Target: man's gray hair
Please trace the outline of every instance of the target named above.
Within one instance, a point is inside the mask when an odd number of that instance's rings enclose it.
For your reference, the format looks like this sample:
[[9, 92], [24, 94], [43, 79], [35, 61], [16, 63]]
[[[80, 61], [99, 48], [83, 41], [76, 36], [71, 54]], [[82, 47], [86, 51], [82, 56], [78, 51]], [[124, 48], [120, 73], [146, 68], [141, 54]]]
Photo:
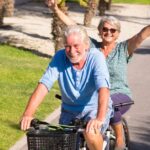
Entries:
[[118, 19], [112, 16], [107, 16], [103, 17], [100, 21], [98, 26], [98, 30], [102, 30], [103, 27], [105, 22], [107, 22], [112, 25], [116, 27], [116, 28], [120, 33], [121, 27], [120, 23]]
[[70, 25], [72, 26], [67, 26], [67, 27], [64, 33], [65, 39], [71, 34], [76, 33], [80, 35], [80, 38], [82, 42], [89, 44], [90, 42], [90, 40], [86, 30], [82, 27], [78, 25]]

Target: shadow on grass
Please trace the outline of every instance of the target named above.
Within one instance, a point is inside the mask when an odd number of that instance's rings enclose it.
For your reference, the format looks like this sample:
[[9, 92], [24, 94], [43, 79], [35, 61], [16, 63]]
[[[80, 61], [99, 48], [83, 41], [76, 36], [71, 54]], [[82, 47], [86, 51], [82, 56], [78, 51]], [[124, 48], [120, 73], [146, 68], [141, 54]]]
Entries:
[[[19, 48], [21, 50], [26, 51], [38, 56], [46, 58], [51, 58], [54, 57], [47, 54], [45, 54], [41, 52], [34, 49], [29, 49], [19, 46], [21, 47], [16, 47]], [[1, 43], [1, 45], [9, 45], [9, 43], [5, 44]], [[16, 48], [15, 46], [10, 45], [11, 47], [15, 47]]]
[[19, 123], [9, 122], [9, 126], [12, 128], [20, 131], [20, 127]]
[[16, 130], [20, 130], [20, 126], [18, 121], [18, 123], [10, 120], [6, 120], [2, 122], [7, 126]]

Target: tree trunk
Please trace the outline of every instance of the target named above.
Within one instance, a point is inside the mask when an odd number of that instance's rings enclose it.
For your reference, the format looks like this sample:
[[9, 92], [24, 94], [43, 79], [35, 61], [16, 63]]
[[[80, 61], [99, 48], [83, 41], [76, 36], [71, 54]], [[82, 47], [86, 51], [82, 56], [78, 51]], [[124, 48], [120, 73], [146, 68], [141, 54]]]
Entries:
[[95, 16], [97, 8], [97, 1], [95, 0], [89, 0], [88, 3], [88, 8], [87, 6], [86, 11], [84, 17], [84, 25], [86, 26], [90, 26], [91, 24], [92, 18]]
[[107, 10], [110, 10], [111, 8], [112, 0], [108, 0], [107, 6]]
[[[64, 48], [64, 40], [63, 35], [66, 25], [58, 18], [56, 13], [54, 11], [53, 15], [52, 30], [53, 38], [55, 45], [55, 51], [59, 50], [60, 49]], [[59, 9], [60, 8], [66, 15], [67, 13], [68, 8], [64, 5], [58, 5]]]
[[5, 15], [6, 17], [10, 17], [13, 16], [14, 12], [14, 0], [5, 0]]
[[99, 9], [99, 15], [101, 16], [105, 15], [105, 11], [108, 10], [110, 10], [111, 6], [112, 0], [99, 0], [98, 11]]
[[4, 1], [2, 0], [0, 0], [0, 26], [4, 25], [3, 24], [4, 12]]
[[14, 12], [14, 0], [0, 0], [0, 26], [4, 25], [3, 24], [4, 16], [8, 17], [13, 16]]

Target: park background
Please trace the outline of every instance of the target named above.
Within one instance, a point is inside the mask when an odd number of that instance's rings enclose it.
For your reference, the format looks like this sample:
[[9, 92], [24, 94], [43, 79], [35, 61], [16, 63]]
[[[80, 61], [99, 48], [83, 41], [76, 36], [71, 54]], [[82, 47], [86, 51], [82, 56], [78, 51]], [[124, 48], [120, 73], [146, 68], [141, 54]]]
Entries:
[[[37, 84], [40, 78], [48, 64], [51, 58], [54, 53], [54, 45], [52, 39], [51, 30], [52, 12], [45, 7], [43, 3], [38, 3], [34, 0], [34, 2], [19, 4], [21, 1], [15, 6], [15, 12], [13, 17], [4, 18], [4, 25], [10, 25], [9, 28], [1, 28], [0, 31], [0, 73], [1, 71], [0, 87], [0, 150], [7, 150], [17, 142], [25, 133], [19, 129], [19, 121], [22, 114], [24, 110], [29, 97]], [[122, 26], [122, 32], [119, 40], [123, 40], [133, 35], [137, 32], [144, 26], [150, 23], [150, 0], [133, 1], [131, 2], [135, 4], [129, 5], [130, 1], [113, 1], [110, 11], [106, 11], [106, 15], [113, 15], [117, 17], [121, 20]], [[57, 108], [60, 106], [60, 102], [55, 99], [54, 94], [59, 93], [59, 89], [57, 83], [56, 83], [50, 93], [46, 98], [44, 102], [37, 111], [36, 116], [42, 120]], [[80, 24], [83, 25], [84, 8], [79, 7], [79, 4], [69, 3], [69, 15]], [[142, 56], [142, 60], [148, 63], [149, 62], [150, 46], [149, 42], [146, 42], [145, 41], [143, 51], [142, 48], [137, 51], [137, 55], [132, 61], [138, 61], [138, 57]], [[142, 81], [144, 80], [139, 80], [138, 83], [134, 80], [138, 80], [134, 77], [129, 75], [129, 80], [132, 88], [135, 100], [137, 100], [139, 95], [136, 91], [138, 87], [139, 91], [143, 84]], [[89, 35], [95, 38], [99, 39], [96, 27], [98, 23], [100, 16], [96, 15], [92, 21], [92, 26], [87, 28]], [[133, 107], [132, 112], [138, 114], [136, 111], [140, 112], [141, 110], [148, 109], [149, 104], [148, 101], [148, 96], [146, 92], [142, 94], [147, 103], [143, 107], [136, 105]], [[149, 148], [147, 136], [150, 130], [149, 131], [149, 127], [144, 134], [140, 137], [142, 140], [141, 144], [146, 144], [144, 145]], [[132, 62], [129, 67], [129, 71], [133, 69], [140, 78], [138, 64], [137, 68], [132, 68]], [[130, 124], [131, 121], [131, 130], [137, 126], [132, 126], [132, 115], [128, 114], [127, 118]], [[142, 112], [138, 115], [143, 118], [142, 121], [147, 122], [148, 118], [144, 120], [143, 113]], [[146, 70], [145, 74], [145, 78], [150, 84], [150, 79], [146, 76], [147, 72]], [[71, 5], [75, 6], [77, 7], [72, 8]], [[136, 142], [136, 138], [132, 140]], [[121, 2], [127, 2], [125, 4]]]

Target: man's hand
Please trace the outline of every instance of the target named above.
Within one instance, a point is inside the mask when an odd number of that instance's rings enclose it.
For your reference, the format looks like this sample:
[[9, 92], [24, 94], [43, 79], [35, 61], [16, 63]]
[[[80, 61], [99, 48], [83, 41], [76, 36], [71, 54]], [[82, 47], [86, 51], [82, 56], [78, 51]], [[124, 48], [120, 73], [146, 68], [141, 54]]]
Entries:
[[88, 123], [86, 128], [86, 132], [97, 134], [95, 133], [99, 133], [101, 127], [103, 123], [103, 122], [97, 119], [91, 119]]
[[24, 131], [28, 129], [29, 129], [31, 121], [33, 118], [34, 117], [27, 116], [23, 116], [21, 119], [20, 124], [21, 130], [25, 130]]

